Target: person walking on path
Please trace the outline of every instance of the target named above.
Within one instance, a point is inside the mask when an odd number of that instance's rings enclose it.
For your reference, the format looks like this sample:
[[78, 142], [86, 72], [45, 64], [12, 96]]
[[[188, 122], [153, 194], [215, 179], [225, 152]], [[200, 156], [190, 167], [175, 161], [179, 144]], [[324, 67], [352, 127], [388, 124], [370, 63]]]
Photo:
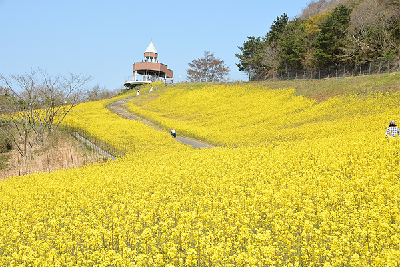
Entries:
[[[120, 100], [115, 102], [109, 106], [109, 109], [115, 111], [116, 113], [124, 118], [133, 120], [137, 120], [147, 125], [150, 125], [153, 129], [164, 132], [164, 130], [156, 126], [150, 122], [144, 119], [140, 119], [140, 118], [125, 110], [123, 107], [126, 103], [127, 100]], [[214, 146], [204, 143], [203, 142], [179, 136], [179, 138], [176, 138], [177, 141], [191, 146], [192, 147], [196, 149], [202, 149], [213, 148]], [[174, 129], [175, 135], [176, 137], [176, 133]], [[171, 132], [171, 137], [172, 135], [172, 130]]]
[[391, 122], [390, 120], [389, 126], [385, 132], [385, 134], [388, 139], [391, 138], [395, 138], [397, 133], [397, 136], [399, 136], [400, 132], [399, 128], [396, 125], [395, 121], [393, 119]]
[[140, 92], [138, 88], [137, 92], [137, 96], [139, 96]]
[[171, 136], [174, 138], [176, 138], [176, 132], [173, 128], [171, 131]]

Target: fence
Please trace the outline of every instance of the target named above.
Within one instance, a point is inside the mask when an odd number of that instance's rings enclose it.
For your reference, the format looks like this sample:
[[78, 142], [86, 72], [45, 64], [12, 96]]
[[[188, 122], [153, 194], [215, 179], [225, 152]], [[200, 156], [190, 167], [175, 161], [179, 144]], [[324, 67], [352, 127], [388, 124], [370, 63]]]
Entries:
[[309, 80], [313, 79], [336, 78], [342, 78], [352, 76], [366, 75], [386, 73], [400, 71], [400, 61], [389, 60], [385, 61], [374, 61], [358, 64], [335, 66], [330, 67], [326, 68], [319, 68], [299, 70], [280, 70], [274, 73], [267, 75], [266, 79], [290, 80], [301, 79], [305, 79]]
[[[224, 78], [214, 78], [210, 79], [206, 78], [190, 79], [187, 80], [187, 82], [213, 82], [211, 83], [217, 82], [219, 83], [223, 82], [228, 83], [226, 82], [231, 81], [230, 78], [226, 77]], [[182, 82], [186, 82], [186, 81], [184, 78]], [[233, 79], [232, 81], [234, 81]]]
[[[63, 128], [63, 129], [69, 131], [72, 135], [76, 136], [76, 134], [75, 133], [89, 141], [95, 145], [93, 148], [101, 154], [104, 154], [103, 151], [111, 155], [115, 158], [124, 156], [131, 148], [133, 146], [130, 144], [110, 144], [100, 139], [84, 129], [81, 128], [73, 125], [65, 124], [64, 123]], [[99, 150], [104, 150], [102, 151]]]

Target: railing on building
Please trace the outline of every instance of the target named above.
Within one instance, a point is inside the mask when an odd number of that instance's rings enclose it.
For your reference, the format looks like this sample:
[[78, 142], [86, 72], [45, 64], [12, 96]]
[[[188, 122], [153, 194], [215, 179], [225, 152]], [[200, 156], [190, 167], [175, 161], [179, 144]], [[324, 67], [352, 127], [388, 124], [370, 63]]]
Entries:
[[136, 77], [136, 80], [134, 76], [128, 76], [124, 78], [124, 83], [134, 81], [156, 81], [160, 80], [160, 81], [164, 79], [160, 77], [159, 77], [155, 79], [156, 78], [147, 78], [147, 79], [143, 76], [145, 75], [139, 75], [139, 73]]

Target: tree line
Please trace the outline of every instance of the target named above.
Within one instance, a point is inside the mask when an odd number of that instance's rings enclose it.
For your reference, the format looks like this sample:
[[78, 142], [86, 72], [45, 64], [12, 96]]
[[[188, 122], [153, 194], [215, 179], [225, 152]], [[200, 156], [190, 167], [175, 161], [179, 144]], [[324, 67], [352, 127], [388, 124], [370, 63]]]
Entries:
[[239, 60], [237, 67], [248, 74], [250, 80], [266, 79], [278, 71], [290, 69], [302, 70], [312, 68], [327, 68], [333, 66], [352, 64], [363, 64], [367, 62], [379, 60], [400, 60], [400, 2], [395, 0], [320, 0], [309, 3], [299, 16], [291, 19], [285, 14], [278, 16], [271, 26], [269, 32], [264, 36], [259, 37], [249, 36], [242, 46], [238, 46], [240, 53], [235, 55]]

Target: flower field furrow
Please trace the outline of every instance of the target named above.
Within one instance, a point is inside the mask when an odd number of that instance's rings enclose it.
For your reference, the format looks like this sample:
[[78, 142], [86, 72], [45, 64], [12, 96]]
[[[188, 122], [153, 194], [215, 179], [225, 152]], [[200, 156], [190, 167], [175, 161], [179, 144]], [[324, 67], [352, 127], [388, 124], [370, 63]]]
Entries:
[[398, 266], [400, 262], [400, 177], [399, 139], [388, 140], [383, 136], [387, 122], [399, 114], [399, 93], [338, 97], [319, 103], [300, 97], [293, 97], [293, 90], [270, 90], [247, 86], [228, 87], [208, 86], [195, 88], [181, 88], [161, 90], [135, 98], [129, 105], [131, 109], [181, 133], [186, 132], [227, 146], [204, 150], [196, 150], [177, 142], [166, 133], [155, 131], [146, 125], [120, 118], [103, 107], [108, 101], [92, 102], [79, 105], [65, 122], [74, 125], [115, 146], [127, 146], [131, 151], [117, 160], [49, 173], [37, 173], [29, 176], [13, 177], [0, 182], [0, 266], [7, 266]]

